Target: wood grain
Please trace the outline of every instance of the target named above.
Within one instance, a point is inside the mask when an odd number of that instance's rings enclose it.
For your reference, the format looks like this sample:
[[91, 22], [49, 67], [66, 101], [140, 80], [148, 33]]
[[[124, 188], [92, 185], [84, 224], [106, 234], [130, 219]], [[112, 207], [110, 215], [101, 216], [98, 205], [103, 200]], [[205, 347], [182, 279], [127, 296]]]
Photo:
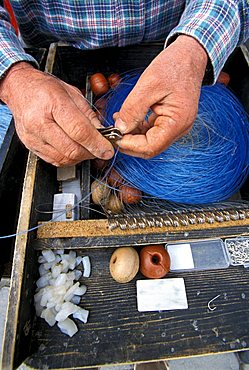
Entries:
[[[170, 273], [168, 277], [184, 277], [186, 285], [189, 309], [149, 313], [138, 313], [136, 305], [136, 289], [135, 282], [139, 275], [130, 283], [121, 285], [112, 280], [109, 274], [109, 260], [115, 246], [130, 245], [138, 246], [154, 242], [161, 243], [170, 240], [188, 240], [198, 238], [209, 238], [244, 234], [248, 234], [249, 226], [248, 221], [240, 221], [227, 224], [201, 225], [179, 229], [171, 228], [121, 231], [117, 229], [110, 232], [107, 220], [86, 220], [73, 224], [55, 225], [51, 223], [40, 227], [36, 241], [34, 233], [20, 235], [16, 244], [12, 276], [14, 280], [11, 290], [4, 344], [4, 369], [16, 367], [23, 361], [25, 366], [38, 369], [79, 369], [102, 365], [138, 362], [241, 350], [249, 348], [249, 288], [248, 284], [249, 270], [239, 267], [232, 267], [222, 270]], [[74, 248], [79, 253], [90, 256], [93, 268], [91, 277], [81, 281], [89, 287], [80, 305], [90, 310], [89, 322], [85, 325], [77, 321], [79, 331], [72, 339], [61, 333], [57, 327], [50, 328], [44, 320], [34, 318], [33, 296], [35, 289], [35, 281], [38, 275], [37, 253], [35, 248]], [[122, 72], [139, 67], [144, 67], [163, 49], [160, 44], [154, 47], [145, 45], [89, 51], [76, 50], [71, 48], [51, 46], [46, 70], [80, 88], [85, 82], [87, 74], [97, 71], [108, 73], [113, 71]], [[47, 221], [50, 216], [36, 212], [39, 205], [52, 204], [53, 195], [57, 190], [55, 169], [39, 160], [37, 164], [29, 170], [35, 185], [32, 190], [28, 184], [23, 185], [28, 192], [28, 196], [24, 193], [19, 230], [36, 226], [38, 217], [43, 221]], [[216, 310], [208, 310], [207, 303], [218, 295], [215, 301]]]
[[243, 235], [248, 235], [247, 228], [238, 226], [231, 228], [221, 228], [206, 230], [192, 230], [188, 232], [170, 232], [149, 234], [141, 234], [125, 235], [83, 237], [49, 238], [35, 239], [32, 241], [32, 245], [36, 250], [49, 249], [85, 249], [103, 247], [103, 248], [127, 246], [132, 246], [154, 244], [163, 244], [174, 241], [183, 242], [195, 240], [212, 240], [218, 238], [236, 237]]
[[116, 236], [126, 236], [138, 234], [159, 234], [172, 233], [176, 234], [179, 232], [189, 232], [195, 230], [211, 230], [223, 228], [229, 228], [238, 226], [245, 227], [245, 232], [248, 232], [249, 228], [249, 219], [234, 221], [215, 222], [211, 224], [207, 223], [203, 224], [199, 224], [177, 227], [169, 226], [132, 229], [121, 230], [120, 227], [110, 231], [108, 220], [104, 219], [98, 220], [87, 220], [56, 222], [49, 222], [44, 224], [37, 230], [37, 238], [50, 238], [93, 237]]
[[[24, 275], [23, 277], [28, 234], [24, 233], [16, 236], [15, 248], [13, 260], [13, 270], [11, 278], [10, 293], [7, 314], [7, 319], [4, 332], [3, 344], [2, 369], [7, 370], [11, 368], [12, 369], [14, 365], [14, 355], [17, 336], [17, 326], [12, 324], [18, 322], [18, 318], [20, 306], [22, 288], [25, 280]], [[21, 206], [17, 228], [17, 232], [28, 229], [30, 220], [31, 210], [31, 203], [34, 187], [37, 162], [37, 158], [34, 154], [30, 153], [28, 159], [24, 183]]]
[[[184, 277], [189, 305], [189, 309], [159, 312], [141, 313], [137, 312], [135, 280], [143, 277], [139, 274], [134, 280], [126, 284], [117, 284], [111, 277], [109, 273], [109, 260], [114, 248], [105, 249], [101, 248], [82, 251], [84, 255], [89, 255], [91, 259], [93, 268], [91, 277], [82, 281], [89, 288], [80, 305], [90, 311], [89, 322], [85, 325], [76, 320], [79, 331], [72, 339], [63, 335], [56, 326], [51, 328], [42, 320], [38, 319], [34, 328], [32, 340], [32, 354], [24, 363], [37, 369], [44, 368], [58, 369], [83, 368], [89, 366], [147, 361], [175, 358], [244, 349], [249, 348], [249, 318], [248, 314], [249, 300], [249, 287], [248, 283], [249, 271], [241, 267], [229, 267], [228, 269], [179, 273], [171, 273], [166, 277]], [[208, 310], [207, 303], [217, 295], [221, 296], [214, 301], [216, 308], [213, 312]]]

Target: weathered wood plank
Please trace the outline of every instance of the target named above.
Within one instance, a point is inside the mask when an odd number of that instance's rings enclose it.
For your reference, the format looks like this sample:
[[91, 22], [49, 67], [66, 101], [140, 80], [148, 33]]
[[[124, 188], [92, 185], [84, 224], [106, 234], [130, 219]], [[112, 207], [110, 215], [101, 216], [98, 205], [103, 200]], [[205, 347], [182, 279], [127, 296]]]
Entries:
[[[147, 229], [143, 232], [134, 231], [111, 233], [106, 220], [101, 220], [102, 229], [98, 229], [96, 220], [93, 220], [90, 232], [84, 225], [83, 231], [78, 227], [77, 234], [72, 228], [72, 234], [61, 231], [57, 235], [49, 223], [50, 231], [37, 239], [38, 247], [48, 247], [51, 241], [53, 247], [68, 248], [72, 247], [91, 257], [93, 268], [92, 277], [86, 281], [88, 292], [82, 300], [82, 306], [90, 310], [89, 322], [85, 325], [78, 323], [79, 331], [74, 338], [69, 338], [61, 333], [56, 327], [51, 328], [42, 320], [33, 320], [33, 297], [37, 273], [36, 252], [31, 243], [34, 234], [20, 236], [14, 259], [14, 276], [16, 281], [12, 288], [5, 343], [7, 368], [17, 365], [28, 355], [25, 364], [37, 369], [48, 368], [73, 369], [96, 366], [101, 364], [149, 361], [164, 358], [173, 358], [244, 349], [248, 348], [249, 334], [248, 299], [249, 295], [248, 278], [249, 271], [241, 267], [231, 267], [225, 270], [171, 274], [170, 277], [185, 277], [189, 306], [189, 310], [148, 313], [138, 313], [136, 307], [136, 297], [135, 280], [126, 285], [119, 285], [110, 278], [108, 264], [113, 248], [97, 248], [117, 245], [159, 243], [166, 241], [219, 236], [247, 234], [249, 225], [240, 221], [231, 225], [219, 224], [209, 229], [198, 226], [198, 229]], [[103, 71], [107, 73], [114, 70], [120, 72], [145, 65], [163, 48], [159, 44], [156, 49], [144, 45], [137, 47], [104, 50], [88, 51], [75, 50], [66, 47], [59, 50], [51, 50], [53, 57], [50, 64], [54, 74], [81, 88], [88, 72]], [[37, 225], [38, 215], [41, 221], [48, 220], [48, 215], [35, 212], [40, 206], [52, 203], [53, 195], [56, 191], [56, 171], [50, 166], [38, 161], [33, 196], [25, 199], [27, 207], [31, 207], [30, 223], [29, 227]], [[207, 306], [208, 301], [218, 295], [221, 295], [215, 302], [217, 309], [209, 312]], [[26, 222], [24, 213], [21, 227], [25, 230]], [[56, 53], [58, 62], [53, 62]], [[22, 244], [23, 237], [27, 243]]]
[[91, 219], [93, 220], [85, 220], [61, 222], [50, 222], [46, 223], [39, 228], [37, 232], [37, 238], [41, 239], [46, 238], [89, 237], [120, 236], [126, 236], [140, 234], [140, 235], [174, 233], [175, 235], [179, 232], [187, 233], [196, 230], [201, 231], [221, 229], [237, 227], [241, 227], [244, 233], [249, 233], [249, 219], [234, 221], [223, 221], [222, 223], [216, 222], [212, 223], [196, 224], [186, 226], [172, 227], [174, 226], [152, 227], [133, 229], [128, 229], [122, 230], [119, 228], [112, 230], [109, 227], [108, 220], [102, 219], [97, 220]]
[[[28, 233], [18, 234], [16, 238], [12, 272], [10, 290], [10, 295], [8, 304], [7, 317], [4, 334], [3, 345], [2, 368], [4, 370], [12, 369], [14, 365], [14, 357], [17, 333], [17, 325], [20, 306], [22, 287], [25, 277], [23, 276], [25, 261]], [[17, 228], [17, 233], [23, 230], [27, 230], [29, 226], [31, 211], [31, 204], [34, 188], [37, 162], [37, 158], [34, 154], [30, 153], [28, 159], [21, 204], [21, 208]]]
[[[202, 271], [179, 273], [170, 273], [168, 277], [184, 277], [189, 305], [189, 309], [146, 313], [139, 313], [137, 309], [135, 280], [142, 277], [138, 275], [132, 282], [125, 284], [119, 284], [112, 280], [109, 273], [109, 260], [114, 248], [105, 249], [101, 248], [80, 252], [90, 256], [92, 263], [92, 274], [90, 278], [83, 281], [89, 289], [82, 300], [81, 306], [90, 310], [89, 322], [85, 325], [77, 321], [79, 332], [72, 338], [63, 335], [56, 326], [51, 328], [42, 320], [38, 319], [34, 328], [32, 348], [32, 354], [24, 363], [38, 369], [47, 367], [52, 369], [71, 368], [75, 369], [90, 366], [147, 361], [169, 358], [179, 358], [183, 356], [189, 356], [245, 349], [249, 347], [249, 287], [248, 283], [249, 271], [241, 267], [232, 267], [222, 270]], [[208, 310], [207, 303], [217, 295], [221, 296], [214, 301], [216, 308], [213, 312]]]
[[189, 241], [199, 239], [209, 239], [220, 238], [235, 237], [248, 234], [248, 228], [238, 226], [231, 228], [219, 228], [208, 230], [194, 230], [187, 232], [170, 232], [149, 234], [139, 234], [117, 236], [119, 235], [109, 236], [75, 237], [59, 238], [55, 237], [36, 239], [33, 240], [32, 245], [36, 250], [49, 249], [83, 249], [96, 248], [101, 247], [106, 248], [111, 247], [132, 246], [152, 244], [161, 244], [173, 241]]

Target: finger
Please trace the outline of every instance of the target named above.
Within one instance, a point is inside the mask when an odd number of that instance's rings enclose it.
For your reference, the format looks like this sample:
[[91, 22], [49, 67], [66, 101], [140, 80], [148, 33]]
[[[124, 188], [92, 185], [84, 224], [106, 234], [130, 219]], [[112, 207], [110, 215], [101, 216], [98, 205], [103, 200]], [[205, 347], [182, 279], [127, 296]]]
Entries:
[[69, 95], [77, 106], [79, 110], [85, 114], [85, 115], [89, 120], [93, 126], [98, 127], [102, 127], [100, 122], [96, 114], [91, 108], [87, 100], [82, 94], [80, 90], [75, 87], [65, 83], [65, 86], [64, 86], [67, 91]]
[[66, 158], [54, 148], [49, 145], [49, 144], [44, 143], [40, 145], [39, 144], [39, 149], [32, 150], [32, 148], [28, 148], [35, 154], [46, 162], [47, 162], [57, 167], [76, 164], [77, 162], [71, 160], [71, 161]]
[[[42, 158], [46, 161], [55, 165], [64, 165], [75, 164], [87, 159], [91, 159], [95, 157], [81, 146], [77, 143], [71, 140], [64, 132], [60, 127], [53, 122], [47, 121], [45, 128], [42, 129], [37, 141], [37, 136], [33, 135], [25, 138], [26, 145], [31, 151], [35, 152]], [[52, 131], [53, 135], [50, 135]]]
[[[101, 112], [101, 110], [98, 110], [95, 105], [96, 111], [93, 111], [88, 100], [84, 96], [79, 89], [74, 86], [64, 83], [66, 84], [66, 88], [69, 95], [73, 100], [81, 112], [84, 112], [85, 116], [90, 120], [90, 122], [94, 127], [99, 128], [104, 127], [101, 122], [103, 122], [104, 118], [104, 117]], [[97, 101], [101, 101], [99, 100], [104, 98], [101, 98]], [[104, 104], [104, 99], [103, 101], [103, 106]]]
[[[65, 158], [69, 161], [80, 162], [84, 160], [91, 159], [95, 157], [87, 150], [79, 144], [70, 138], [55, 122], [52, 121], [47, 124], [42, 133], [42, 138], [45, 143], [47, 143], [61, 154]], [[51, 132], [53, 133], [51, 136]]]
[[[16, 121], [16, 130], [20, 138], [25, 144], [27, 148], [33, 152], [39, 153], [39, 157], [41, 157], [41, 153], [43, 153], [45, 157], [49, 157], [49, 159], [42, 158], [50, 163], [54, 162], [59, 163], [64, 162], [61, 164], [72, 163], [78, 163], [84, 160], [94, 158], [94, 156], [84, 148], [80, 145], [69, 138], [66, 134], [54, 121], [47, 119], [45, 123], [36, 126], [29, 130], [29, 134], [25, 133], [25, 130], [20, 130], [20, 126], [22, 126], [22, 122], [17, 125], [18, 121]], [[52, 147], [54, 149], [53, 153], [48, 154]]]
[[54, 120], [71, 139], [79, 144], [89, 151], [93, 156], [103, 159], [110, 159], [114, 154], [114, 150], [112, 144], [99, 133], [93, 126], [90, 122], [88, 118], [82, 113], [74, 102], [66, 97], [61, 97], [59, 103], [54, 105], [53, 116]]
[[119, 113], [117, 112], [116, 111], [113, 115], [113, 119], [116, 121], [119, 116]]
[[183, 127], [171, 118], [159, 116], [156, 120], [154, 126], [147, 131], [145, 135], [133, 135], [129, 134], [125, 135], [121, 140], [117, 142], [121, 152], [129, 155], [148, 159], [153, 157], [164, 151], [169, 145], [183, 135], [184, 132], [189, 131]]
[[60, 167], [60, 164], [59, 163], [54, 161], [54, 159], [38, 151], [33, 151], [33, 153], [39, 157], [39, 158], [48, 163], [57, 167]]
[[158, 116], [159, 115], [154, 112], [153, 112], [149, 115], [148, 120], [148, 122], [150, 125], [151, 128], [155, 123], [156, 120]]
[[152, 93], [153, 89], [153, 83], [150, 78], [147, 78], [146, 75], [142, 74], [137, 83], [125, 100], [116, 119], [115, 125], [123, 134], [129, 133], [135, 129], [144, 119], [150, 108], [156, 101], [154, 94]]
[[[151, 113], [148, 119], [141, 121], [135, 129], [133, 129], [131, 133], [134, 135], [135, 134], [145, 134], [148, 130], [150, 128], [153, 126], [155, 119], [157, 116], [156, 114], [152, 113]], [[115, 121], [118, 117], [118, 112], [117, 112], [113, 114], [113, 118]], [[155, 115], [156, 117], [152, 119]]]
[[149, 122], [144, 120], [143, 122], [139, 123], [139, 124], [131, 133], [132, 135], [137, 134], [146, 134], [146, 133], [151, 127], [151, 126]]

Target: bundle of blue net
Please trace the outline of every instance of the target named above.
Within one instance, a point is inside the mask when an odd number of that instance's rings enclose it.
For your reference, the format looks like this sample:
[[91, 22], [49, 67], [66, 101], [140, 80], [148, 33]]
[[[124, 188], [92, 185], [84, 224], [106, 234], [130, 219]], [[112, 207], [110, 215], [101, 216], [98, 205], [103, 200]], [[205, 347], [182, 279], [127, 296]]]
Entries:
[[[190, 133], [177, 141], [161, 154], [149, 160], [128, 156], [119, 152], [114, 167], [130, 184], [144, 192], [145, 196], [158, 198], [180, 203], [193, 204], [204, 204], [226, 200], [240, 189], [248, 174], [249, 155], [248, 128], [248, 117], [242, 105], [229, 89], [220, 83], [213, 86], [202, 87], [197, 117]], [[114, 125], [113, 113], [118, 112], [123, 102], [139, 78], [138, 74], [124, 77], [118, 87], [109, 94], [106, 107], [105, 118], [106, 125]]]

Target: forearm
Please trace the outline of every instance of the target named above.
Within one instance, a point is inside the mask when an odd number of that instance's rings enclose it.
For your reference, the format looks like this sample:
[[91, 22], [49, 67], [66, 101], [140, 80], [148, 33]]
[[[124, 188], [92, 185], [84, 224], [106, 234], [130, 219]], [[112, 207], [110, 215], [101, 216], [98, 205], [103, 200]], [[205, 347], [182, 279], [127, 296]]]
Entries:
[[217, 78], [225, 62], [236, 46], [246, 40], [249, 36], [249, 6], [246, 0], [234, 1], [236, 0], [205, 0], [186, 1], [188, 2], [185, 10], [177, 27], [172, 30], [166, 41], [166, 45], [170, 44], [179, 34], [183, 34], [188, 35], [196, 39], [204, 48], [208, 55], [212, 71], [211, 70], [209, 83], [213, 83]]
[[25, 61], [33, 64], [34, 65], [38, 65], [34, 58], [27, 54], [24, 50], [20, 41], [16, 35], [14, 29], [11, 25], [7, 14], [5, 10], [0, 6], [0, 79], [4, 77], [6, 73], [12, 65], [18, 62]]

